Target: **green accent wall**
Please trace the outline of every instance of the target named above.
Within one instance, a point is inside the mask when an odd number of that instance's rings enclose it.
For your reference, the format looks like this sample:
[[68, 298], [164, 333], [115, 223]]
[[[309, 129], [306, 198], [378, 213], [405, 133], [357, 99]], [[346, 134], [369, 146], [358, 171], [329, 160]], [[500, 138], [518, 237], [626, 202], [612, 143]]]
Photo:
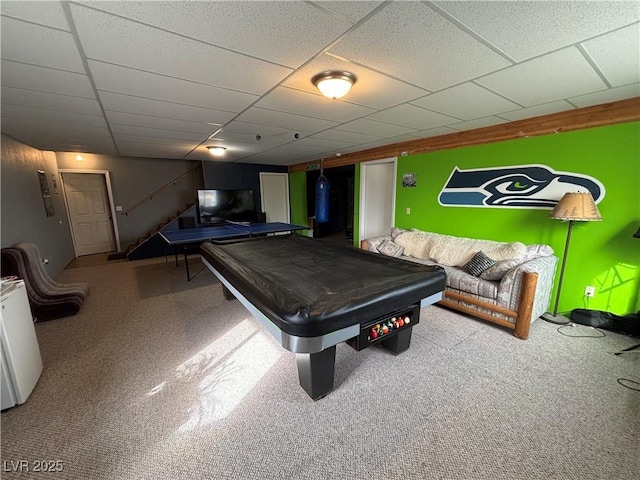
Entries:
[[[291, 223], [301, 225], [308, 225], [307, 210], [306, 179], [306, 172], [289, 173], [289, 185], [290, 207]], [[303, 236], [307, 234], [307, 230], [304, 230], [300, 232]]]
[[[550, 210], [453, 207], [443, 207], [438, 202], [438, 196], [455, 166], [463, 169], [542, 164], [556, 170], [588, 175], [597, 179], [604, 185], [606, 192], [598, 207], [603, 217], [603, 222], [575, 222], [572, 235], [559, 306], [559, 312], [568, 313], [577, 307], [611, 312], [620, 315], [640, 311], [640, 239], [631, 237], [640, 225], [640, 123], [634, 122], [537, 137], [506, 141], [485, 145], [440, 151], [398, 158], [395, 223], [398, 227], [419, 229], [453, 235], [502, 241], [520, 241], [524, 243], [543, 243], [551, 245], [562, 261], [568, 224], [547, 218]], [[306, 172], [290, 173], [291, 216], [294, 223], [306, 224]], [[358, 246], [360, 165], [356, 163], [354, 193], [354, 246]], [[402, 174], [411, 172], [417, 174], [417, 187], [402, 188]], [[595, 298], [583, 297], [586, 284], [596, 287]], [[556, 284], [550, 308], [555, 304]], [[409, 216], [405, 213], [407, 206], [412, 210]]]
[[[640, 310], [640, 239], [631, 237], [640, 225], [640, 123], [634, 122], [490, 144], [414, 155], [398, 158], [398, 180], [396, 200], [395, 222], [397, 227], [412, 228], [452, 235], [503, 241], [520, 241], [524, 243], [543, 243], [551, 245], [559, 257], [563, 255], [568, 223], [546, 218], [551, 210], [453, 207], [444, 207], [438, 203], [438, 196], [455, 166], [463, 169], [542, 164], [555, 170], [585, 174], [595, 178], [604, 185], [606, 193], [598, 207], [603, 217], [603, 222], [574, 222], [558, 311], [567, 313], [576, 308], [602, 310], [622, 315]], [[402, 174], [411, 172], [417, 174], [417, 187], [402, 187]], [[596, 287], [595, 298], [583, 297], [586, 284]], [[555, 289], [550, 311], [555, 302]]]

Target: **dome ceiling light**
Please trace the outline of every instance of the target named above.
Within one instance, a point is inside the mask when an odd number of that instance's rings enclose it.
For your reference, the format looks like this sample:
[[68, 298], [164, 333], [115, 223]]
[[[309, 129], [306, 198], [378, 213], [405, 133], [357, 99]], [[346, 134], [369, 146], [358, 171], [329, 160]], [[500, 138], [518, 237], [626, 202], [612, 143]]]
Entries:
[[322, 94], [331, 99], [337, 99], [346, 95], [356, 81], [356, 77], [352, 73], [344, 71], [325, 71], [314, 76], [311, 80], [314, 85], [319, 89]]
[[220, 146], [209, 146], [207, 147], [206, 147], [209, 151], [210, 154], [217, 157], [224, 156], [226, 151], [226, 147]]

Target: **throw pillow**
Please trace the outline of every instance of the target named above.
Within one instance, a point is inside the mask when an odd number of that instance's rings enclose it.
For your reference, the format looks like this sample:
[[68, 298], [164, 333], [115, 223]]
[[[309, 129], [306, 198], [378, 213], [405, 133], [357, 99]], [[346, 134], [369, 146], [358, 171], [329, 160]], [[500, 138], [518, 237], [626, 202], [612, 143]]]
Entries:
[[397, 257], [401, 256], [404, 250], [402, 246], [397, 244], [390, 240], [386, 240], [377, 248], [380, 253], [388, 256]]
[[365, 240], [365, 249], [369, 251], [375, 252], [379, 249], [378, 248], [384, 241], [389, 240], [390, 240], [390, 236], [378, 236], [376, 237], [372, 237]]
[[494, 260], [490, 258], [481, 251], [478, 251], [462, 268], [468, 273], [476, 277], [496, 263]]
[[497, 262], [492, 266], [480, 274], [480, 278], [485, 280], [496, 281], [501, 280], [508, 271], [522, 263], [522, 260], [518, 259], [511, 259]]

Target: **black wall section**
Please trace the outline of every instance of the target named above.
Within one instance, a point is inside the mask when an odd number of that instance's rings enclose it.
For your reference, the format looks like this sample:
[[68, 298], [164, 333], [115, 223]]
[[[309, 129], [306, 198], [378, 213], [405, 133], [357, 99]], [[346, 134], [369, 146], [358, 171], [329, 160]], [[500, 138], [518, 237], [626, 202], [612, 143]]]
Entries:
[[[353, 233], [354, 187], [355, 165], [324, 169], [324, 175], [329, 182], [330, 187], [329, 202], [329, 221], [321, 224], [314, 223], [314, 237], [319, 238], [339, 232], [345, 232], [348, 238], [352, 238]], [[307, 201], [308, 217], [315, 217], [315, 191], [316, 183], [320, 175], [320, 170], [307, 171], [306, 179], [307, 183]]]
[[203, 163], [204, 189], [250, 189], [254, 190], [257, 211], [261, 213], [262, 209], [260, 195], [260, 187], [259, 172], [288, 173], [288, 167], [284, 166], [255, 164], [205, 161]]

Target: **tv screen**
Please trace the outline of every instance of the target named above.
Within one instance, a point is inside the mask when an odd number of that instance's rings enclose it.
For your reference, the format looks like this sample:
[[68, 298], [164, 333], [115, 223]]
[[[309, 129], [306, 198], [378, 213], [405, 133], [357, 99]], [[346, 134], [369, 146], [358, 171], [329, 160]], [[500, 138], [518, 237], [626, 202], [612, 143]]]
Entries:
[[256, 222], [256, 213], [254, 195], [254, 190], [220, 190], [198, 190], [198, 207], [200, 223], [205, 224], [215, 224], [224, 223], [225, 220], [243, 222], [247, 221], [252, 222]]

